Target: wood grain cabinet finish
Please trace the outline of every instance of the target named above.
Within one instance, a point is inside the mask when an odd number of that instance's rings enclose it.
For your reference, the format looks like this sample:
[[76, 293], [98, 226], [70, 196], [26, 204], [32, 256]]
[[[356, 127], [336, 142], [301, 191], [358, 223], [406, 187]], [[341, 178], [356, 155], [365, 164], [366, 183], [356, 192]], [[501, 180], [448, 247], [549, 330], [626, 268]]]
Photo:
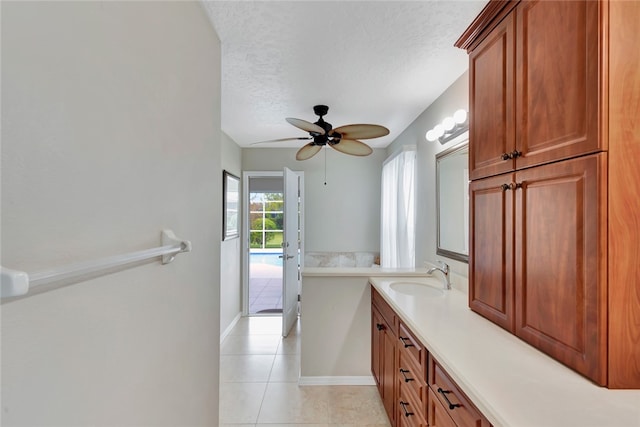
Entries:
[[470, 51], [470, 107], [471, 115], [470, 138], [475, 143], [470, 146], [470, 179], [476, 179], [598, 151], [604, 148], [604, 142], [598, 138], [599, 109], [598, 28], [599, 3], [592, 1], [545, 1], [523, 1], [494, 28], [482, 41]]
[[[596, 382], [611, 388], [640, 388], [640, 193], [640, 34], [640, 2], [610, 0], [491, 0], [456, 43], [470, 53], [470, 154], [471, 240], [469, 265], [470, 307], [477, 312]], [[501, 195], [504, 183], [513, 189]]]
[[[396, 382], [395, 384], [397, 363], [396, 356], [396, 337], [393, 326], [394, 319], [389, 325], [388, 318], [395, 319], [393, 311], [382, 299], [378, 293], [372, 287], [372, 326], [371, 331], [372, 355], [371, 366], [372, 372], [386, 411], [389, 418], [393, 425], [395, 418]], [[387, 316], [386, 320], [380, 312], [385, 312]]]
[[[429, 357], [429, 384], [432, 394], [431, 398], [437, 400], [440, 405], [436, 405], [430, 404], [429, 408], [438, 411], [443, 409], [458, 427], [488, 427], [492, 424], [483, 416], [441, 366], [433, 357]], [[430, 420], [438, 417], [429, 415]]]
[[469, 305], [471, 309], [482, 315], [510, 332], [515, 333], [514, 298], [514, 264], [513, 255], [514, 233], [514, 193], [508, 186], [515, 182], [515, 174], [506, 174], [493, 177], [472, 181], [469, 188], [471, 213], [470, 218], [471, 238], [469, 264], [469, 282], [473, 285], [469, 287]]
[[606, 252], [606, 212], [604, 179], [606, 175], [606, 153], [600, 153], [516, 172], [515, 207], [515, 263], [516, 335], [601, 385], [606, 384], [606, 258], [599, 255]]
[[[420, 341], [372, 286], [371, 290], [372, 296], [372, 371], [381, 397], [391, 425], [395, 427], [492, 427], [486, 418], [481, 414], [440, 365], [427, 351], [424, 343]], [[397, 337], [388, 325], [389, 318], [397, 325]], [[381, 312], [386, 312], [386, 317], [382, 316]]]
[[470, 178], [474, 179], [506, 172], [513, 170], [515, 161], [508, 156], [515, 150], [515, 52], [514, 48], [515, 20], [509, 15], [499, 25], [482, 43], [469, 54], [470, 98], [470, 136], [470, 140], [479, 142], [469, 146]]

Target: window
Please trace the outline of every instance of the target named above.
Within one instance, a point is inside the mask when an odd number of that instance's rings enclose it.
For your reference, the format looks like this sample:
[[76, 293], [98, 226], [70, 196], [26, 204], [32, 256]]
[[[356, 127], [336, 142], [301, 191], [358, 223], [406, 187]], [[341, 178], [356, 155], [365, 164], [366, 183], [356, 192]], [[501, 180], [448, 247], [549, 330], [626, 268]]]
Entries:
[[415, 146], [405, 146], [402, 151], [394, 155], [385, 161], [382, 173], [382, 200], [381, 223], [381, 266], [389, 268], [415, 268], [415, 169], [416, 155]]
[[250, 248], [255, 249], [281, 248], [283, 239], [283, 194], [279, 192], [252, 192], [250, 195]]

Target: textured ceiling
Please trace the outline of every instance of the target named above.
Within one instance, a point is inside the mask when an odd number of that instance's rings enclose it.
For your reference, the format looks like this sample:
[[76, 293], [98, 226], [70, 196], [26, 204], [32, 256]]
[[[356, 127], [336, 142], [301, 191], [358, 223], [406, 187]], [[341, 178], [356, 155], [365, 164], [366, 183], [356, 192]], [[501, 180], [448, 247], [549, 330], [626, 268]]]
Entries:
[[[324, 119], [335, 127], [355, 123], [370, 123], [383, 125], [391, 130], [388, 136], [364, 141], [373, 147], [386, 147], [468, 67], [467, 53], [452, 45], [484, 6], [486, 1], [451, 1], [202, 1], [222, 42], [222, 129], [242, 147], [264, 140], [308, 135], [284, 121], [287, 116], [314, 122], [313, 105], [326, 103], [330, 108]], [[255, 147], [300, 147], [305, 141], [289, 143], [260, 144]]]

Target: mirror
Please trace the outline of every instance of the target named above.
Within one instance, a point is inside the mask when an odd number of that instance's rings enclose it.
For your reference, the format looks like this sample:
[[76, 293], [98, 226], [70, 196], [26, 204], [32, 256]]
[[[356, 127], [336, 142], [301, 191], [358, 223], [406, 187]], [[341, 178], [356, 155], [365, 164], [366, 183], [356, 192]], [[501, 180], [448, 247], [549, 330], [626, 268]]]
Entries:
[[468, 139], [465, 137], [465, 141], [436, 155], [436, 198], [437, 220], [437, 254], [460, 261], [468, 262], [469, 244], [469, 202], [468, 189], [469, 181], [468, 158]]

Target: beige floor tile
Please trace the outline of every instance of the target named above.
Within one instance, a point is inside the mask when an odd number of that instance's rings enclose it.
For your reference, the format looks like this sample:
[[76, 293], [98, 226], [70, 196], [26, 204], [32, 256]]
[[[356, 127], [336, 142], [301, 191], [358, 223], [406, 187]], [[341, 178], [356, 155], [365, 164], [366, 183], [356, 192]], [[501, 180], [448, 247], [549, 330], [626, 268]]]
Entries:
[[265, 354], [269, 355], [276, 354], [281, 340], [281, 336], [275, 335], [230, 335], [226, 337], [221, 346], [220, 355], [243, 354]]
[[279, 346], [277, 350], [277, 354], [293, 354], [300, 355], [300, 339], [298, 335], [290, 335], [286, 338], [282, 338]]
[[258, 419], [258, 423], [317, 423], [321, 424], [329, 422], [329, 390], [325, 387], [300, 387], [295, 383], [268, 383], [262, 407]]
[[220, 383], [219, 420], [221, 424], [243, 424], [256, 423], [267, 385], [266, 383]]
[[274, 355], [220, 355], [220, 382], [268, 382], [276, 356]]
[[330, 421], [333, 424], [355, 424], [359, 425], [376, 424], [385, 424], [387, 421], [387, 416], [382, 404], [377, 388], [374, 386], [333, 386], [331, 390], [329, 405]]
[[275, 358], [269, 379], [269, 382], [298, 382], [300, 371], [300, 356], [295, 354], [280, 354], [275, 356]]
[[241, 317], [229, 334], [230, 335], [281, 335], [282, 331], [282, 318], [279, 316], [276, 317], [272, 316], [256, 316], [252, 317]]
[[255, 424], [251, 423], [249, 424], [219, 424], [219, 426], [217, 427], [255, 427]]

